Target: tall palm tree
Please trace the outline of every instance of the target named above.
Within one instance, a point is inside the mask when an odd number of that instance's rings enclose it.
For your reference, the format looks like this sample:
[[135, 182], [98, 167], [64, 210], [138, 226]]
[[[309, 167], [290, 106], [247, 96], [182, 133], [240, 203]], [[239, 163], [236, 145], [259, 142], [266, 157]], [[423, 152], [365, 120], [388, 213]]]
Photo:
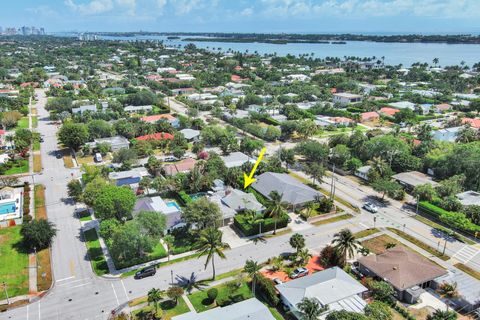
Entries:
[[302, 265], [306, 265], [309, 261], [312, 256], [309, 252], [308, 248], [305, 248], [298, 251], [296, 256], [297, 260]]
[[167, 248], [167, 256], [168, 261], [170, 261], [171, 247], [172, 249], [175, 239], [171, 234], [170, 234], [163, 236], [163, 240]]
[[300, 312], [302, 316], [302, 319], [309, 320], [317, 320], [323, 312], [325, 312], [328, 308], [328, 306], [326, 306], [322, 307], [319, 302], [316, 298], [311, 298], [305, 297], [297, 304], [297, 308]]
[[360, 247], [360, 243], [355, 237], [349, 229], [343, 229], [339, 232], [334, 234], [334, 238], [332, 242], [336, 250], [340, 253], [343, 258], [343, 264], [345, 264], [349, 256], [353, 256], [358, 247]]
[[258, 262], [251, 260], [247, 260], [244, 267], [244, 272], [246, 272], [252, 280], [252, 288], [253, 296], [255, 296], [255, 293], [256, 281], [259, 275], [260, 271], [262, 267], [258, 263]]
[[158, 311], [158, 302], [162, 299], [163, 293], [160, 289], [153, 288], [148, 291], [148, 296], [147, 294], [148, 300], [148, 304], [153, 303], [155, 309], [155, 313], [159, 312]]
[[215, 266], [214, 259], [216, 254], [222, 259], [227, 259], [223, 251], [230, 248], [227, 243], [222, 242], [222, 233], [221, 231], [211, 227], [204, 229], [201, 233], [195, 248], [199, 254], [199, 256], [207, 256], [205, 264], [205, 270], [211, 260], [213, 274], [212, 279], [215, 280]]
[[282, 201], [282, 195], [277, 192], [275, 190], [269, 193], [270, 200], [268, 208], [268, 215], [274, 219], [274, 230], [273, 234], [276, 234], [277, 225], [277, 221], [280, 216], [285, 213], [285, 208], [286, 204]]

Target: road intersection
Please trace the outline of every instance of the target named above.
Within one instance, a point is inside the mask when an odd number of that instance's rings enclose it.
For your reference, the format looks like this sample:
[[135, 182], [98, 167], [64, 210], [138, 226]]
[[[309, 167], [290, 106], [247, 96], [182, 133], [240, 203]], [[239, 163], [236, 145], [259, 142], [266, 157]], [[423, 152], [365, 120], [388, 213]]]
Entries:
[[[78, 169], [66, 169], [62, 160], [54, 157], [57, 149], [56, 126], [50, 122], [45, 107], [46, 99], [44, 90], [37, 90], [38, 97], [37, 110], [39, 117], [38, 130], [44, 138], [41, 148], [43, 167], [43, 173], [31, 177], [31, 183], [42, 184], [46, 187], [46, 204], [49, 219], [56, 224], [58, 231], [52, 247], [52, 261], [54, 284], [50, 291], [43, 297], [27, 306], [14, 309], [0, 315], [0, 319], [30, 320], [53, 319], [107, 319], [111, 311], [126, 303], [131, 299], [144, 295], [153, 287], [165, 289], [170, 285], [172, 274], [175, 279], [179, 277], [189, 277], [193, 271], [199, 279], [208, 279], [211, 275], [210, 267], [205, 270], [203, 258], [179, 262], [172, 265], [160, 268], [154, 277], [136, 280], [131, 277], [122, 279], [98, 277], [93, 274], [87, 255], [87, 250], [83, 241], [80, 221], [74, 216], [75, 204], [68, 198], [66, 184], [73, 177], [78, 177], [80, 173]], [[247, 259], [262, 261], [281, 253], [292, 251], [288, 242], [291, 233], [270, 238], [265, 242], [247, 242], [226, 252], [227, 260], [218, 259], [216, 267], [218, 275], [242, 267]], [[376, 228], [392, 226], [405, 229], [411, 235], [432, 246], [437, 246], [440, 235], [434, 233], [430, 227], [411, 217], [412, 212], [405, 209], [401, 203], [393, 201], [390, 206], [380, 208], [375, 224]], [[332, 240], [334, 233], [346, 227], [355, 232], [374, 226], [373, 215], [363, 211], [354, 218], [320, 226], [315, 226], [297, 231], [305, 236], [307, 247], [314, 252], [318, 251]], [[337, 195], [359, 207], [369, 195], [376, 194], [369, 187], [360, 185], [345, 177], [337, 177], [336, 184]], [[448, 239], [447, 254], [480, 271], [480, 250], [468, 246], [453, 239]], [[324, 184], [325, 189], [329, 190], [329, 184]]]

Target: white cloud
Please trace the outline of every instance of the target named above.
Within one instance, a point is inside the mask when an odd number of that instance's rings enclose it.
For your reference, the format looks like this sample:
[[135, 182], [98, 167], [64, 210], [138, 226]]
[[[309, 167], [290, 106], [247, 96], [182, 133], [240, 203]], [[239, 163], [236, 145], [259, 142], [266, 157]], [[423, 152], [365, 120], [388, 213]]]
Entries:
[[250, 8], [246, 8], [242, 10], [240, 14], [243, 16], [251, 16], [253, 13], [253, 8], [249, 7]]
[[73, 0], [65, 0], [66, 5], [73, 10], [83, 14], [98, 14], [110, 11], [114, 8], [113, 1], [111, 0], [93, 0], [89, 2], [80, 4], [76, 4]]
[[116, 0], [116, 3], [121, 7], [125, 9], [129, 15], [135, 15], [136, 5], [136, 0]]
[[187, 14], [194, 10], [198, 9], [202, 4], [200, 0], [170, 0], [170, 2], [175, 8], [175, 10], [178, 15], [182, 15]]
[[332, 16], [366, 17], [371, 16], [385, 16], [408, 15], [422, 17], [449, 18], [468, 18], [480, 15], [480, 0], [262, 0], [264, 14], [271, 17], [280, 16], [291, 16], [314, 17], [319, 15]]
[[157, 5], [160, 10], [163, 10], [164, 8], [167, 4], [167, 0], [157, 0]]

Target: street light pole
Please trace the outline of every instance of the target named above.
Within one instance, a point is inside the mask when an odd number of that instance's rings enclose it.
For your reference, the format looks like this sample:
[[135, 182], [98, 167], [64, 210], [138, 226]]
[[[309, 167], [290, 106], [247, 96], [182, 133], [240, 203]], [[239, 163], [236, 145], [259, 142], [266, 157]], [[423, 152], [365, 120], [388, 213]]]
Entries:
[[445, 239], [445, 241], [442, 255], [446, 255], [445, 254], [447, 243], [447, 239]]
[[418, 215], [419, 205], [419, 197], [417, 194], [416, 201], [416, 210], [415, 215]]
[[173, 278], [173, 270], [171, 270], [171, 285], [175, 284], [174, 283]]
[[376, 219], [377, 219], [375, 215], [373, 218], [374, 226], [374, 230], [376, 227]]

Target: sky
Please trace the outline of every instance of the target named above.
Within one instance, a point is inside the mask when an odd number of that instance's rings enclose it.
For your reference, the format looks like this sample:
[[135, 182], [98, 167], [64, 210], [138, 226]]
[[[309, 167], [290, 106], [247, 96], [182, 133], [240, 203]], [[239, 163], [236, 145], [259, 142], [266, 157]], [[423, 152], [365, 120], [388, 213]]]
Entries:
[[72, 31], [130, 31], [187, 32], [263, 32], [336, 33], [348, 32], [357, 33], [480, 33], [480, 0], [19, 0], [1, 2], [0, 27], [20, 27], [24, 25], [43, 27], [49, 32]]

